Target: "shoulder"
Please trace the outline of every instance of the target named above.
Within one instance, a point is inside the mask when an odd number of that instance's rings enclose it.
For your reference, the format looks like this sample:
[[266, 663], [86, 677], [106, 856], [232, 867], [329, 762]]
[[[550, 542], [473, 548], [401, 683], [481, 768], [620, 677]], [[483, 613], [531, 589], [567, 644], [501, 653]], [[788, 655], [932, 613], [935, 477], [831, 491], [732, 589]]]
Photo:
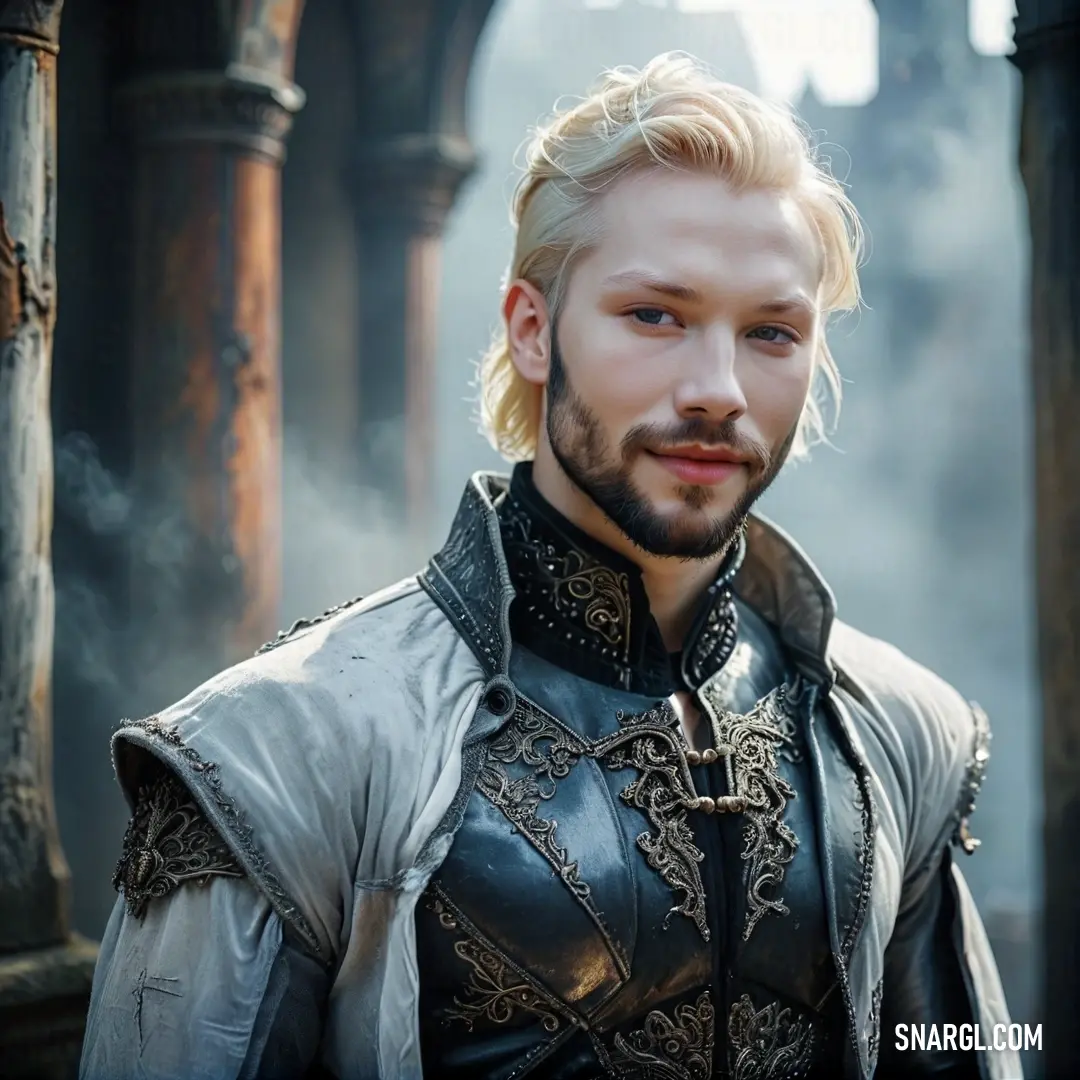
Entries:
[[829, 655], [840, 671], [870, 691], [886, 707], [947, 729], [967, 726], [970, 706], [959, 692], [945, 680], [889, 643], [866, 634], [840, 621], [835, 621], [830, 636]]
[[350, 904], [354, 877], [388, 879], [409, 865], [415, 820], [443, 776], [478, 696], [483, 674], [467, 646], [414, 578], [301, 624], [254, 657], [221, 672], [155, 716], [122, 723], [112, 738], [116, 773], [133, 809], [146, 785], [165, 766], [189, 790], [246, 875], [256, 880], [287, 922], [299, 923], [303, 936], [326, 956], [336, 940], [337, 921]]
[[[421, 707], [436, 681], [450, 694], [459, 685], [476, 677], [463, 642], [415, 578], [409, 578], [365, 599], [346, 603], [314, 618], [300, 620], [253, 656], [220, 672], [148, 720], [123, 725], [117, 735], [144, 727], [173, 730], [180, 736], [197, 738], [204, 747], [234, 754], [262, 756], [266, 749], [304, 748], [298, 764], [309, 772], [333, 770], [344, 752], [370, 750], [372, 740], [423, 741], [428, 710]], [[399, 723], [401, 716], [416, 712], [411, 724]]]
[[945, 680], [890, 644], [836, 621], [830, 637], [830, 656], [838, 670], [838, 691], [855, 707], [857, 734], [875, 770], [891, 782], [895, 798], [907, 804], [913, 825], [922, 833], [943, 831], [970, 850], [975, 846], [966, 829], [989, 757], [990, 727], [985, 712]]
[[[358, 597], [337, 605], [318, 615], [299, 618], [287, 629], [279, 631], [275, 638], [258, 649], [252, 661], [243, 662], [246, 667], [258, 667], [267, 662], [271, 670], [289, 653], [302, 654], [306, 651], [317, 650], [328, 644], [340, 644], [360, 635], [406, 629], [429, 613], [434, 606], [422, 589], [417, 577], [409, 576], [367, 597]], [[260, 659], [272, 653], [279, 659], [265, 662]]]

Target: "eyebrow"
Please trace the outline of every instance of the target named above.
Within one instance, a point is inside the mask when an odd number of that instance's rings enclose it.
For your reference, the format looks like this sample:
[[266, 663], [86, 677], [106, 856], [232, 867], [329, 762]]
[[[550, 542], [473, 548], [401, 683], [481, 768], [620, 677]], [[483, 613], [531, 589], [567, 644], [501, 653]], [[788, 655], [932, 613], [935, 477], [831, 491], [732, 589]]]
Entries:
[[644, 271], [628, 271], [613, 275], [605, 279], [604, 284], [640, 287], [690, 302], [700, 302], [702, 298], [700, 293], [689, 286], [667, 281]]
[[[604, 280], [604, 285], [642, 287], [661, 294], [692, 303], [700, 303], [703, 299], [701, 293], [689, 286], [666, 280], [644, 271], [629, 271], [612, 275]], [[763, 302], [758, 309], [761, 313], [781, 315], [795, 313], [801, 313], [812, 317], [818, 314], [817, 306], [805, 295], [798, 294]]]
[[759, 308], [762, 313], [782, 315], [796, 313], [804, 314], [812, 317], [818, 315], [818, 309], [816, 305], [802, 294], [764, 302]]

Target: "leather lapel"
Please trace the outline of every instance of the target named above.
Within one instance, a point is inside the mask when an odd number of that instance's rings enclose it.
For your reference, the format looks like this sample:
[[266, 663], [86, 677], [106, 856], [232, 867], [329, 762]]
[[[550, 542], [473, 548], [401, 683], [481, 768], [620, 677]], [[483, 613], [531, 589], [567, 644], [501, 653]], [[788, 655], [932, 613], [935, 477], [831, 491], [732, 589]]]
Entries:
[[808, 740], [819, 819], [820, 864], [823, 872], [830, 941], [848, 1017], [849, 1043], [845, 1053], [845, 1072], [853, 1078], [869, 1076], [868, 1034], [862, 1021], [865, 1010], [860, 987], [852, 980], [852, 958], [865, 917], [873, 880], [874, 814], [869, 772], [846, 708], [834, 688], [814, 711], [808, 725]]
[[444, 612], [472, 649], [488, 678], [508, 673], [511, 648], [509, 610], [514, 594], [502, 548], [498, 519], [493, 500], [506, 489], [506, 479], [489, 474], [477, 473], [469, 481], [445, 544], [418, 576], [419, 582]]

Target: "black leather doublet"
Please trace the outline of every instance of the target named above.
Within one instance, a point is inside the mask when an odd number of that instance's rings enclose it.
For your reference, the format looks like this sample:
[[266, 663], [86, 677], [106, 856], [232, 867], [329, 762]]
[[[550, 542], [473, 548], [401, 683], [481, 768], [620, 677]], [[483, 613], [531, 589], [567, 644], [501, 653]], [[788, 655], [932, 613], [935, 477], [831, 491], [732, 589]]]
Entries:
[[[440, 599], [438, 576], [467, 552], [444, 550], [427, 575], [427, 586], [497, 677], [500, 626], [515, 629], [508, 661], [485, 701], [492, 728], [464, 757], [470, 784], [455, 842], [417, 907], [424, 1075], [509, 1080], [520, 1077], [773, 1080], [840, 1073], [836, 1060], [846, 1021], [829, 943], [813, 791], [804, 750], [804, 726], [818, 695], [814, 684], [790, 664], [772, 626], [728, 591], [724, 574], [707, 596], [676, 671], [663, 651], [634, 568], [589, 542], [541, 502], [520, 465], [509, 496], [500, 498], [500, 545], [478, 528], [459, 597], [473, 589], [484, 599], [463, 616]], [[667, 697], [679, 688], [694, 692], [711, 737], [691, 750]], [[469, 529], [457, 528], [450, 544], [467, 545]], [[506, 620], [509, 583], [519, 597]]]

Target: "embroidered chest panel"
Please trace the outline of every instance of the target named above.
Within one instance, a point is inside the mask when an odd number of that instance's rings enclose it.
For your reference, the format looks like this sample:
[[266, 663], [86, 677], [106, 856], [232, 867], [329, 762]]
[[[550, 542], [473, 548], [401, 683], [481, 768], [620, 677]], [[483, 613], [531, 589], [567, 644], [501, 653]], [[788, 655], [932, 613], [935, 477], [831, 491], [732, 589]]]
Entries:
[[[560, 712], [576, 716], [574, 726], [522, 696], [509, 722], [487, 745], [460, 831], [418, 914], [425, 1016], [438, 1016], [445, 1029], [474, 1038], [486, 1031], [489, 1048], [509, 1039], [512, 1059], [522, 1031], [531, 1031], [536, 1040], [528, 1056], [553, 1053], [566, 1041], [587, 1036], [597, 1060], [609, 1055], [612, 1075], [685, 1075], [632, 1071], [650, 1037], [665, 1045], [685, 1041], [686, 1076], [704, 1075], [697, 1028], [664, 1039], [665, 1025], [687, 1023], [706, 994], [706, 1013], [717, 1008], [713, 981], [721, 970], [755, 986], [777, 987], [783, 1001], [813, 1009], [832, 985], [813, 820], [796, 728], [781, 693], [770, 694], [745, 715], [725, 711], [718, 697], [703, 705], [722, 755], [689, 753], [671, 706], [639, 699], [639, 709], [614, 709], [585, 682], [578, 702], [566, 701], [564, 681]], [[805, 970], [793, 971], [792, 955], [806, 955]], [[771, 1075], [742, 1069], [739, 1076]]]

